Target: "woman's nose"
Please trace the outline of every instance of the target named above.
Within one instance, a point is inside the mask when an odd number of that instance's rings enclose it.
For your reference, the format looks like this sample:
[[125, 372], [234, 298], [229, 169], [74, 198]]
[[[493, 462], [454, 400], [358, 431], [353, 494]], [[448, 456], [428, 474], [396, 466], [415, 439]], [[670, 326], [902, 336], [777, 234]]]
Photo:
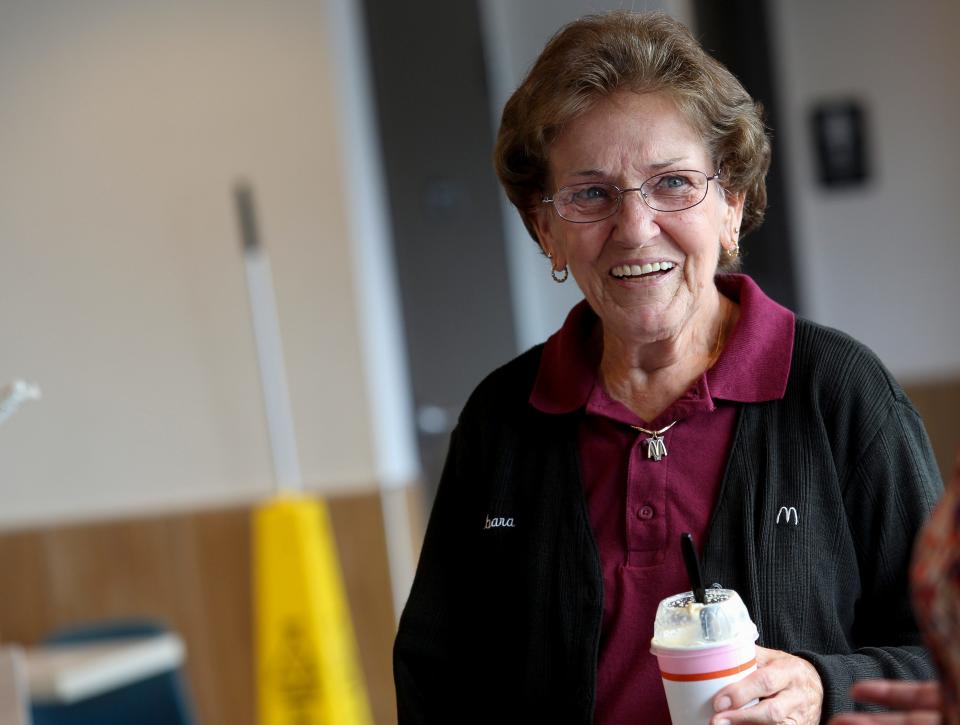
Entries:
[[658, 212], [649, 207], [644, 200], [639, 189], [626, 189], [622, 194], [619, 209], [617, 215], [617, 226], [624, 235], [629, 235], [642, 242], [649, 240], [659, 234], [660, 230], [656, 220]]

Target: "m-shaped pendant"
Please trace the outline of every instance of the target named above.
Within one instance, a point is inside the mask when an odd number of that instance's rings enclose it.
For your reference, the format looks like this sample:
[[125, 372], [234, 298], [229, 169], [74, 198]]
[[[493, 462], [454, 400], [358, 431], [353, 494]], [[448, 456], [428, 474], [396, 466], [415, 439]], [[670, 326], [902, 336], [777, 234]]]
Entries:
[[655, 431], [646, 429], [632, 424], [631, 427], [650, 436], [652, 436], [644, 441], [647, 447], [647, 458], [654, 461], [659, 461], [668, 454], [664, 440], [662, 436], [678, 422], [676, 420], [665, 427]]

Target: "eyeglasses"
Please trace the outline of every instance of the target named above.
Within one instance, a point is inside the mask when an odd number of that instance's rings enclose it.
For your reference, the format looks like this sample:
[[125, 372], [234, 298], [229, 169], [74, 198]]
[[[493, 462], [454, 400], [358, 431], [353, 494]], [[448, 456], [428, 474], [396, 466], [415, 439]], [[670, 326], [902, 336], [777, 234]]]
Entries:
[[609, 183], [589, 182], [562, 187], [550, 198], [543, 198], [541, 202], [552, 204], [557, 214], [565, 220], [576, 223], [586, 223], [599, 221], [608, 218], [617, 212], [621, 205], [623, 195], [637, 190], [645, 204], [653, 210], [663, 212], [678, 212], [697, 206], [706, 198], [709, 182], [720, 178], [720, 171], [709, 177], [705, 173], [694, 170], [673, 170], [656, 175], [643, 182], [640, 187], [623, 189]]

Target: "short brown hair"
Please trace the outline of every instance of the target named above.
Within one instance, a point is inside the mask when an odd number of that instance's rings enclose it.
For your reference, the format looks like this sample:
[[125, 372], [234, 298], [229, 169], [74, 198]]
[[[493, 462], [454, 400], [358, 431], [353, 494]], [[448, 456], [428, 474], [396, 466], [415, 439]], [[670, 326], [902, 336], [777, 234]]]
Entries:
[[[511, 202], [517, 207], [530, 234], [537, 239], [530, 217], [546, 190], [549, 146], [568, 122], [592, 108], [599, 100], [623, 89], [639, 93], [660, 92], [667, 94], [700, 136], [721, 173], [721, 185], [728, 191], [745, 195], [741, 236], [760, 226], [766, 206], [765, 176], [770, 162], [770, 146], [759, 103], [755, 103], [732, 73], [705, 52], [683, 24], [662, 13], [614, 12], [584, 17], [565, 26], [551, 39], [522, 83], [509, 99], [503, 111], [494, 154], [496, 171]], [[723, 267], [727, 255], [721, 255]]]

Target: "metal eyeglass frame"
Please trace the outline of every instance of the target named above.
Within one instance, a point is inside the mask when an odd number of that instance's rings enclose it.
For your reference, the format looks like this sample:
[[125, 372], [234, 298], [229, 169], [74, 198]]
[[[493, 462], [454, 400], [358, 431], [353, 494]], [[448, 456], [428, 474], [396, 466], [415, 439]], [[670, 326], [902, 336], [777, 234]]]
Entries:
[[[562, 215], [554, 203], [556, 196], [565, 189], [577, 186], [588, 186], [595, 182], [586, 182], [564, 186], [559, 188], [552, 197], [542, 197], [542, 203], [553, 205], [554, 210], [558, 217], [568, 222], [581, 224], [598, 222], [609, 218], [618, 212], [621, 207], [624, 194], [635, 191], [639, 192], [644, 204], [653, 211], [664, 213], [671, 213], [683, 211], [696, 207], [704, 201], [709, 191], [709, 182], [719, 180], [721, 176], [721, 169], [717, 169], [714, 175], [708, 176], [704, 172], [694, 169], [677, 169], [656, 174], [646, 179], [640, 186], [623, 189], [608, 182], [596, 182], [611, 187], [617, 191], [616, 204], [610, 213], [596, 219], [584, 220], [578, 220], [570, 219]], [[650, 205], [647, 196], [642, 190], [649, 181], [665, 175], [689, 172], [702, 174], [707, 179], [702, 198], [695, 203], [679, 209], [658, 209]]]

